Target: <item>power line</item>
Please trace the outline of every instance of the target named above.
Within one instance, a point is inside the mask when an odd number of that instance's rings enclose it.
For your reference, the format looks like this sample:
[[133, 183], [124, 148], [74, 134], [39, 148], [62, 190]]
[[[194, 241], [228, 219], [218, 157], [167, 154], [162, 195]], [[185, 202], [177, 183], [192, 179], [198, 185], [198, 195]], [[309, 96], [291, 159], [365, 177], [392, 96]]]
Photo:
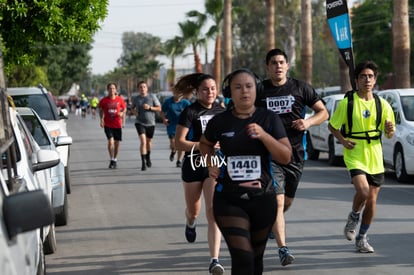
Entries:
[[[162, 4], [142, 4], [124, 5], [111, 5], [111, 8], [127, 8], [136, 7], [147, 8], [151, 8], [155, 7], [160, 8], [174, 7], [181, 6], [195, 6], [193, 5], [198, 3], [194, 1], [193, 2], [183, 3], [178, 3], [172, 4], [174, 3]], [[200, 3], [203, 3], [203, 1], [200, 1]]]

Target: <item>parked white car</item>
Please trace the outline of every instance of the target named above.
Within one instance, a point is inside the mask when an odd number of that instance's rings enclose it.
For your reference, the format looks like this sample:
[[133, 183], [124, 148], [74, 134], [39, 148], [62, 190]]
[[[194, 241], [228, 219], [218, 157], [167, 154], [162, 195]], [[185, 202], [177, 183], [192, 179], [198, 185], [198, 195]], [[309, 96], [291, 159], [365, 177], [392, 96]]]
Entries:
[[308, 159], [315, 160], [319, 159], [320, 152], [328, 152], [328, 160], [329, 164], [334, 165], [343, 165], [343, 146], [331, 133], [328, 128], [329, 119], [333, 114], [337, 107], [339, 102], [344, 98], [344, 94], [335, 94], [329, 96], [323, 97], [329, 116], [328, 120], [325, 121], [319, 125], [313, 126], [308, 129], [306, 137], [307, 139], [307, 149]]
[[[68, 136], [58, 136], [56, 139], [52, 140], [45, 125], [33, 108], [18, 107], [16, 109], [22, 118], [37, 143], [42, 149], [57, 150], [57, 147], [61, 146], [72, 145], [72, 138]], [[58, 165], [49, 169], [52, 185], [52, 205], [55, 215], [55, 225], [59, 226], [66, 225], [68, 221], [68, 205], [67, 194], [65, 184], [65, 173], [62, 161]]]
[[12, 194], [10, 194], [5, 180], [2, 173], [0, 173], [0, 274], [15, 275], [45, 275], [45, 259], [43, 249], [43, 244], [40, 238], [40, 228], [53, 222], [52, 210], [48, 200], [41, 190], [33, 191], [23, 191]]
[[395, 170], [396, 179], [400, 182], [405, 182], [410, 180], [414, 174], [414, 89], [401, 89], [383, 90], [378, 92], [378, 95], [387, 100], [391, 106], [394, 112], [396, 124], [396, 130], [394, 135], [390, 140], [382, 136], [382, 142], [384, 158], [384, 164], [389, 167]]
[[[67, 129], [66, 120], [68, 117], [68, 111], [65, 109], [58, 109], [52, 95], [41, 85], [34, 87], [22, 87], [8, 88], [7, 93], [12, 97], [16, 107], [28, 107], [33, 108], [45, 123], [51, 137], [54, 139], [60, 136], [68, 136]], [[65, 181], [67, 193], [71, 193], [69, 160], [70, 154], [70, 145], [65, 146], [59, 146], [57, 149], [60, 154], [61, 160], [65, 167]]]
[[341, 87], [339, 86], [329, 86], [331, 87], [316, 88], [315, 90], [322, 98], [331, 95], [344, 93], [341, 92]]
[[[41, 149], [34, 139], [24, 122], [15, 109], [10, 108], [10, 117], [16, 145], [15, 147], [17, 156], [18, 156], [16, 164], [17, 172], [20, 177], [27, 185], [28, 190], [35, 190], [39, 189], [43, 191], [49, 200], [50, 205], [52, 201], [52, 185], [49, 171], [47, 169], [57, 165], [61, 161], [57, 151]], [[43, 227], [41, 234], [43, 242], [45, 254], [49, 254], [54, 253], [56, 249], [56, 242], [55, 225], [53, 222], [51, 225]], [[41, 162], [38, 158], [44, 156], [54, 157], [53, 162], [47, 163]]]
[[[31, 146], [21, 143], [23, 137], [17, 125], [17, 119], [13, 110], [4, 110], [5, 105], [3, 94], [1, 94], [0, 114], [1, 118], [0, 143], [1, 152], [0, 193], [0, 274], [15, 275], [45, 275], [45, 259], [40, 228], [44, 228], [53, 223], [53, 214], [49, 199], [36, 181], [32, 173], [25, 177], [23, 169], [30, 168], [30, 173], [48, 169], [59, 162], [59, 156], [55, 151], [45, 150], [30, 151], [28, 155], [26, 150]], [[27, 163], [24, 167], [18, 163]]]

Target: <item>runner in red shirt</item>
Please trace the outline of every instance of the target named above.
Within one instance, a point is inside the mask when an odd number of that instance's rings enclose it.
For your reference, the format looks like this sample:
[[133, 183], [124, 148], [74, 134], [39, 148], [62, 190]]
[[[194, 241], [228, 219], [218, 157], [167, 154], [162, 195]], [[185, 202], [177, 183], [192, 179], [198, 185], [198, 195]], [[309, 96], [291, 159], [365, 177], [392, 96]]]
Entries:
[[108, 95], [100, 100], [99, 105], [100, 126], [104, 129], [108, 142], [108, 150], [110, 157], [110, 161], [109, 168], [115, 169], [117, 166], [117, 157], [119, 150], [120, 141], [122, 140], [122, 124], [126, 109], [126, 105], [122, 97], [118, 95], [117, 91], [117, 87], [115, 83], [109, 83], [107, 86]]

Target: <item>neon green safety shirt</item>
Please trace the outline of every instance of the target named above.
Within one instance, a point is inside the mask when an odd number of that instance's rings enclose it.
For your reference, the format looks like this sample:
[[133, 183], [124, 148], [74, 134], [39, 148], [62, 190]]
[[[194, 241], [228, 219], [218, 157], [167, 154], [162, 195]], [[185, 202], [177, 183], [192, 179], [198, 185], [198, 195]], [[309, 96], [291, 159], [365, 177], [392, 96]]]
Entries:
[[[381, 139], [371, 140], [369, 144], [366, 139], [357, 139], [347, 138], [357, 143], [353, 149], [348, 149], [344, 147], [344, 161], [348, 170], [359, 169], [364, 171], [369, 174], [377, 174], [384, 173], [383, 156]], [[352, 132], [362, 132], [376, 129], [376, 107], [374, 98], [371, 100], [366, 101], [362, 99], [354, 92], [354, 98], [352, 118], [353, 118]], [[344, 98], [339, 104], [329, 122], [334, 129], [339, 129], [343, 124], [348, 125], [347, 110], [348, 99]], [[378, 128], [383, 132], [386, 119], [390, 121], [395, 125], [395, 121], [394, 114], [390, 105], [385, 99], [381, 98], [380, 97], [382, 109], [382, 120]], [[369, 135], [372, 136], [377, 135], [377, 133], [373, 132]], [[366, 134], [361, 134], [359, 135], [363, 136]]]

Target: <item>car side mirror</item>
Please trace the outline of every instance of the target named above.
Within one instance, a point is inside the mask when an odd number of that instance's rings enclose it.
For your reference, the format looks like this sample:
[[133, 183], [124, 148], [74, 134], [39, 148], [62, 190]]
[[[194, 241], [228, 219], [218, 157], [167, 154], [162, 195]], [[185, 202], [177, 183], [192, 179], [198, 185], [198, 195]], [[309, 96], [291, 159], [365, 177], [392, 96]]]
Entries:
[[13, 239], [17, 234], [29, 231], [54, 223], [54, 217], [52, 208], [48, 199], [42, 190], [22, 192], [3, 197], [4, 198], [3, 205], [3, 214], [5, 225], [7, 229], [9, 239]]
[[68, 119], [68, 116], [69, 114], [67, 109], [61, 108], [59, 114], [60, 117], [64, 119]]
[[67, 136], [59, 136], [55, 138], [55, 145], [56, 147], [60, 146], [64, 146], [71, 145], [73, 141], [72, 138], [73, 137]]
[[37, 162], [33, 163], [32, 168], [33, 166], [33, 172], [50, 168], [56, 166], [60, 161], [60, 157], [57, 151], [51, 150], [46, 150], [42, 149], [38, 151], [37, 156]]

